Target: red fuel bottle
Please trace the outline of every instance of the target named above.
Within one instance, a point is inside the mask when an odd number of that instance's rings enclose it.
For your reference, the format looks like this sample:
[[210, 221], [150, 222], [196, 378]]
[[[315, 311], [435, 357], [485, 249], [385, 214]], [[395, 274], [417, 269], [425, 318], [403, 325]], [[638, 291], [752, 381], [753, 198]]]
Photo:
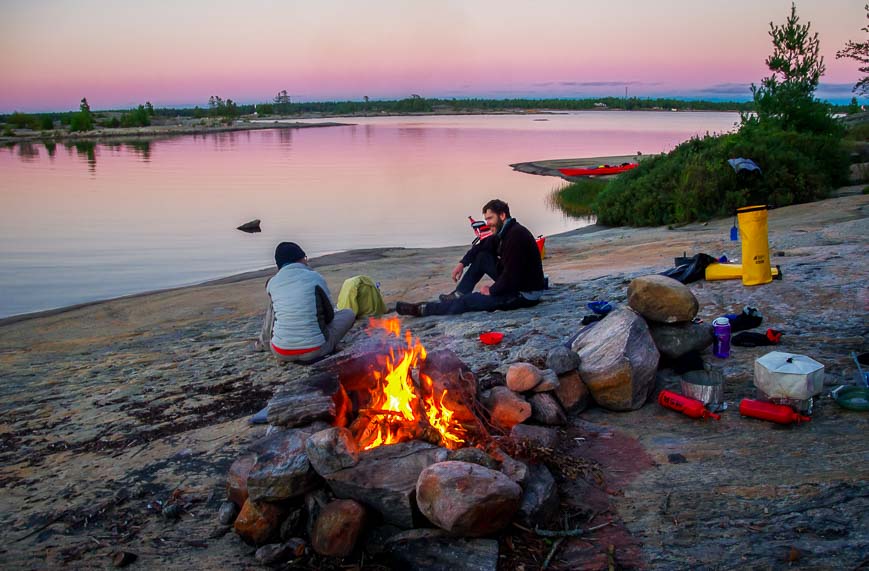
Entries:
[[739, 411], [741, 415], [774, 422], [781, 424], [788, 424], [804, 422], [809, 422], [811, 418], [797, 413], [787, 406], [750, 399], [744, 399], [740, 402]]
[[659, 395], [658, 400], [659, 404], [667, 408], [675, 410], [693, 418], [705, 418], [709, 417], [720, 421], [720, 415], [711, 412], [707, 410], [702, 402], [694, 399], [683, 396], [667, 390], [662, 390]]

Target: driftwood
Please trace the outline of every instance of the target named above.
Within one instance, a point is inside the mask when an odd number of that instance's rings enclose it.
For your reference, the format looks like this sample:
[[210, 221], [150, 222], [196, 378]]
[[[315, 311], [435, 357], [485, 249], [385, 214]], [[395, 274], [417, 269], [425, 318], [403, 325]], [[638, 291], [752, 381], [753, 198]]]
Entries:
[[302, 380], [291, 382], [284, 386], [268, 403], [267, 421], [273, 425], [292, 427], [303, 426], [317, 420], [332, 421], [336, 414], [335, 395], [340, 392], [340, 385], [337, 375], [332, 373], [320, 373]]

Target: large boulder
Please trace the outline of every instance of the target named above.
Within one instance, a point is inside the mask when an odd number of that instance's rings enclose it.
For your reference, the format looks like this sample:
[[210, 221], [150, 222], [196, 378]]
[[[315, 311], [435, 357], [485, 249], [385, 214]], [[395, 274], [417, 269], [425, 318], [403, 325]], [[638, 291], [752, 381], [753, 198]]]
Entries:
[[256, 461], [251, 469], [247, 479], [248, 496], [254, 501], [278, 501], [301, 496], [318, 486], [319, 479], [308, 459], [305, 449], [305, 441], [309, 435], [301, 430], [291, 429], [278, 432], [254, 444], [252, 448], [256, 455]]
[[671, 324], [664, 324], [651, 322], [649, 326], [652, 337], [661, 355], [671, 359], [676, 359], [692, 351], [702, 351], [711, 345], [713, 341], [713, 328], [711, 324], [690, 322]]
[[581, 377], [597, 404], [610, 410], [619, 411], [636, 410], [643, 405], [654, 389], [656, 371], [660, 356], [645, 321], [632, 309], [618, 309], [604, 319], [585, 328], [574, 340], [571, 348], [579, 354], [581, 361], [579, 372]]
[[331, 502], [322, 509], [315, 524], [311, 540], [313, 549], [319, 554], [331, 557], [346, 557], [352, 552], [365, 522], [366, 513], [363, 505], [353, 500], [337, 500]]
[[498, 386], [491, 389], [483, 398], [483, 403], [489, 411], [492, 423], [501, 428], [509, 430], [515, 425], [525, 421], [532, 415], [531, 405], [520, 395], [514, 392], [505, 386]]
[[416, 488], [419, 510], [433, 523], [451, 534], [472, 537], [480, 537], [496, 532], [510, 524], [519, 507], [522, 494], [522, 488], [502, 473], [471, 463], [452, 461], [446, 461], [429, 466], [420, 473]]
[[648, 320], [663, 323], [672, 323], [690, 321], [695, 317], [699, 309], [699, 304], [696, 298], [689, 288], [675, 279], [659, 275], [649, 275], [636, 278], [628, 285], [628, 305]]

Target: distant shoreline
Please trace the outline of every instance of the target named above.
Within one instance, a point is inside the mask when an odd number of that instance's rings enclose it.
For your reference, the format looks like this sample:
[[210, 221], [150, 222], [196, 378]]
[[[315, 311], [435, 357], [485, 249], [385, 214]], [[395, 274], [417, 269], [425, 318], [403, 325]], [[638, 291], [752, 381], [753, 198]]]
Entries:
[[[201, 125], [198, 119], [194, 121], [188, 119], [182, 124], [155, 125], [144, 127], [99, 128], [92, 131], [74, 133], [59, 129], [48, 131], [33, 131], [19, 128], [13, 136], [0, 136], [0, 146], [22, 142], [99, 142], [104, 140], [119, 142], [126, 140], [154, 140], [179, 136], [273, 129], [288, 129], [345, 126], [353, 126], [353, 122], [328, 121], [328, 119], [357, 119], [381, 117], [415, 117], [493, 115], [558, 115], [576, 112], [606, 112], [611, 111], [665, 113], [736, 113], [730, 110], [658, 109], [641, 109], [629, 110], [612, 108], [571, 110], [551, 109], [478, 110], [389, 113], [385, 114], [377, 113], [340, 115], [334, 114], [307, 113], [300, 116], [284, 116], [246, 117], [229, 125]], [[316, 123], [300, 123], [311, 120], [324, 120]]]

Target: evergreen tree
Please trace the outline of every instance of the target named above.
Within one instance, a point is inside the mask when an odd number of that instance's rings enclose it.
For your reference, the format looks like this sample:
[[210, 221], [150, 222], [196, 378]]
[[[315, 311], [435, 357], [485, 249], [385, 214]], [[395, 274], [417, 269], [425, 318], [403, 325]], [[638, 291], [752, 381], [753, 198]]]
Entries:
[[[836, 55], [837, 59], [845, 58], [852, 59], [862, 64], [858, 69], [864, 75], [854, 86], [853, 91], [859, 95], [866, 95], [869, 91], [869, 40], [862, 42], [855, 42], [849, 40], [846, 44], [845, 49], [838, 51]], [[869, 3], [864, 6], [867, 19], [869, 19]], [[869, 26], [860, 29], [864, 32], [869, 33]]]

